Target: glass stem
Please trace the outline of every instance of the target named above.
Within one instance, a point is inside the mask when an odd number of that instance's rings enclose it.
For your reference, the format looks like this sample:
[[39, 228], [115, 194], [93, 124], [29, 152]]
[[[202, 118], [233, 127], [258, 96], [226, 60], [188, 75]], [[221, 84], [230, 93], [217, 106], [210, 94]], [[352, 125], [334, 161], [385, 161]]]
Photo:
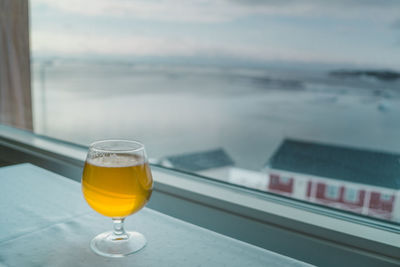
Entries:
[[111, 238], [111, 239], [115, 241], [118, 240], [124, 240], [128, 239], [129, 236], [128, 235], [125, 231], [124, 226], [124, 222], [125, 218], [113, 218], [113, 232]]

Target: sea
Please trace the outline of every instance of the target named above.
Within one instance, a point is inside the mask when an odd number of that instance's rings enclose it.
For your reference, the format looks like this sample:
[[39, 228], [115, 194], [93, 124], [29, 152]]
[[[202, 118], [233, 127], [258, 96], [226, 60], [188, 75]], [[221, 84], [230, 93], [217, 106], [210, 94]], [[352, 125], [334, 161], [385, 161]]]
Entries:
[[48, 60], [32, 62], [32, 88], [34, 131], [39, 134], [86, 145], [96, 140], [111, 138], [133, 139], [143, 142], [151, 159], [156, 160], [171, 156], [221, 149], [232, 159], [237, 167], [258, 171], [264, 168], [269, 159], [286, 138], [395, 153], [400, 153], [400, 79], [386, 80], [368, 75], [332, 75], [330, 68], [286, 68], [270, 66], [265, 67], [215, 66], [183, 64], [87, 61], [81, 60]]

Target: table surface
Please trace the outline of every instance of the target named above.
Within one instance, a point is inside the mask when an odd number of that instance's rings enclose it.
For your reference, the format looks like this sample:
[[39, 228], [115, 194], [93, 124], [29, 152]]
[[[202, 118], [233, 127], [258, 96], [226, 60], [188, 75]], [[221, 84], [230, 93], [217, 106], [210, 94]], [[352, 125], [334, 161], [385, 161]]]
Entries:
[[90, 240], [96, 235], [105, 231], [111, 230], [112, 224], [111, 219], [102, 216], [89, 208], [82, 196], [80, 184], [69, 179], [30, 164], [22, 164], [0, 168], [0, 266], [135, 266], [310, 266], [304, 263], [234, 239], [222, 235], [166, 215], [150, 209], [145, 208], [126, 219], [126, 229], [139, 231], [145, 235], [148, 241], [147, 245], [143, 250], [124, 258], [107, 258], [94, 254], [89, 247]]

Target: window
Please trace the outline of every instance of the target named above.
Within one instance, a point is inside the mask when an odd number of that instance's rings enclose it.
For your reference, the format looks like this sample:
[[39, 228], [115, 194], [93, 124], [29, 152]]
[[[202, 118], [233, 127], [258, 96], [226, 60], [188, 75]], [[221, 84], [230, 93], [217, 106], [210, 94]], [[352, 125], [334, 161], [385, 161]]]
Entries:
[[345, 193], [344, 197], [347, 202], [349, 202], [354, 203], [358, 201], [359, 197], [359, 191], [357, 189], [351, 188], [345, 188]]
[[[95, 140], [114, 137], [140, 140], [146, 144], [152, 163], [272, 194], [284, 192], [285, 196], [319, 205], [326, 205], [315, 199], [321, 195], [338, 200], [341, 193], [337, 187], [327, 186], [325, 193], [316, 184], [328, 184], [332, 181], [351, 186], [355, 189], [344, 190], [345, 201], [357, 200], [360, 188], [369, 187], [369, 191], [400, 190], [397, 175], [400, 171], [399, 115], [400, 85], [399, 20], [400, 4], [391, 2], [329, 3], [323, 1], [305, 2], [215, 1], [205, 2], [195, 0], [177, 4], [174, 0], [155, 2], [117, 1], [84, 1], [72, 4], [68, 1], [30, 0], [30, 9], [32, 122], [35, 133], [85, 145]], [[382, 219], [370, 210], [372, 198], [367, 191], [360, 215]], [[394, 201], [392, 214], [384, 219], [398, 225], [400, 209]], [[311, 177], [315, 184], [307, 183], [305, 177]], [[272, 173], [280, 179], [270, 179]]]
[[383, 193], [379, 196], [381, 196], [381, 200], [384, 201], [388, 202], [391, 201], [392, 201], [392, 196], [391, 194]]
[[[351, 3], [316, 1], [309, 2], [261, 1], [190, 1], [177, 4], [174, 0], [158, 1], [66, 1], [30, 0], [31, 82], [32, 116], [27, 105], [24, 113], [33, 124], [33, 135], [10, 130], [11, 147], [15, 146], [12, 136], [23, 135], [28, 139], [28, 145], [22, 142], [22, 151], [34, 157], [43, 152], [44, 161], [52, 161], [53, 170], [72, 173], [79, 179], [85, 146], [93, 140], [107, 138], [139, 139], [146, 144], [157, 176], [164, 180], [161, 189], [169, 199], [176, 197], [174, 205], [162, 203], [172, 217], [183, 211], [198, 219], [193, 222], [217, 231], [266, 248], [280, 247], [277, 252], [304, 260], [311, 259], [316, 266], [325, 265], [328, 255], [334, 255], [336, 263], [358, 262], [360, 266], [384, 266], [383, 262], [397, 263], [398, 239], [400, 217], [398, 196], [399, 150], [399, 104], [399, 56], [398, 49], [400, 4], [385, 2]], [[0, 76], [0, 122], [20, 127], [15, 121], [4, 121], [17, 113], [3, 108], [13, 97], [4, 97], [4, 78]], [[359, 192], [359, 203], [348, 203], [344, 190], [349, 185]], [[43, 144], [62, 147], [57, 155], [41, 149]], [[326, 189], [326, 184], [341, 185], [339, 189]], [[7, 25], [1, 21], [1, 39]], [[324, 252], [315, 257], [310, 252], [317, 250]], [[0, 56], [0, 74], [5, 63]], [[220, 223], [230, 221], [230, 227]], [[381, 195], [389, 192], [390, 198]], [[290, 177], [288, 184], [283, 177]], [[1, 132], [6, 126], [0, 125]]]
[[334, 185], [326, 185], [326, 187], [325, 196], [330, 199], [338, 199], [339, 197], [339, 187]]
[[291, 179], [292, 178], [288, 177], [282, 176], [284, 177], [280, 177], [280, 182], [284, 184], [284, 185], [288, 185], [291, 181]]

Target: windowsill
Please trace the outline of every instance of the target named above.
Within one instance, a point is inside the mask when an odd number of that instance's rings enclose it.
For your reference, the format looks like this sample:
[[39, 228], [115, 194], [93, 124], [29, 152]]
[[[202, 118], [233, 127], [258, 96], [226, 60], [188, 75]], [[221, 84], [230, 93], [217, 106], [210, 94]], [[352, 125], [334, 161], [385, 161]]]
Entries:
[[[152, 166], [155, 183], [155, 191], [175, 198], [179, 201], [185, 201], [211, 209], [222, 214], [220, 218], [224, 221], [223, 214], [231, 214], [239, 218], [267, 226], [273, 230], [285, 231], [292, 235], [317, 244], [324, 244], [330, 247], [349, 251], [388, 262], [393, 263], [399, 260], [400, 241], [399, 228], [395, 225], [353, 215], [343, 213], [281, 197], [245, 189], [215, 181], [177, 172], [156, 166]], [[29, 132], [2, 125], [0, 125], [0, 145], [17, 150], [32, 157], [41, 157], [44, 164], [51, 165], [53, 161], [59, 164], [65, 163], [82, 169], [86, 154], [86, 147], [35, 135]], [[241, 233], [235, 233], [235, 229], [229, 229], [230, 220], [225, 222], [226, 226], [215, 227], [207, 220], [191, 220], [190, 216], [197, 217], [192, 210], [184, 215], [186, 219], [199, 225], [217, 231], [232, 231], [232, 236], [247, 242], [252, 243], [246, 231], [252, 231], [252, 229], [243, 229]], [[173, 216], [181, 212], [171, 207], [164, 208], [163, 212], [170, 211]], [[76, 180], [80, 179], [76, 174], [61, 173]], [[262, 246], [263, 241], [254, 240], [253, 244]], [[287, 244], [288, 247], [297, 247], [292, 244]]]

